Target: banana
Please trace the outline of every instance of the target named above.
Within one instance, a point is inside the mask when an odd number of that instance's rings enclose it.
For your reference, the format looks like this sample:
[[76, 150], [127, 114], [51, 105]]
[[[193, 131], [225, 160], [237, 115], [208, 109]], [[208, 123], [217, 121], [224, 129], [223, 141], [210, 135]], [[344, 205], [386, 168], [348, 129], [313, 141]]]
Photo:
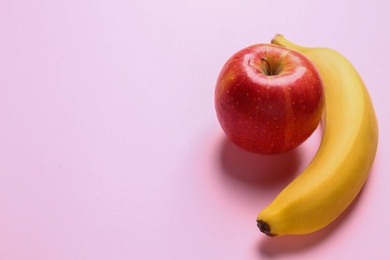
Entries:
[[378, 125], [373, 105], [364, 83], [352, 64], [341, 54], [331, 49], [325, 48], [307, 48], [294, 44], [279, 34], [272, 39], [272, 43], [297, 51], [305, 55], [317, 68], [323, 82], [325, 99], [325, 109], [323, 117], [323, 134], [319, 149], [308, 167], [297, 177], [258, 215], [257, 224], [260, 230], [268, 236], [274, 236], [290, 234], [305, 234], [314, 232], [328, 225], [340, 215], [349, 205], [361, 190], [368, 176], [376, 154], [378, 139]]

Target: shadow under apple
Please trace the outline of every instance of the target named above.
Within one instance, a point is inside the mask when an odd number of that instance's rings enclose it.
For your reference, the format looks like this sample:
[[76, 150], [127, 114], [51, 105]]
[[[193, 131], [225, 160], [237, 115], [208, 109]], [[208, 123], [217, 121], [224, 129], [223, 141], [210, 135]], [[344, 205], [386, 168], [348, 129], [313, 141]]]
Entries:
[[273, 155], [265, 155], [257, 154], [245, 151], [234, 144], [225, 137], [222, 141], [220, 152], [220, 162], [222, 170], [221, 171], [224, 177], [233, 179], [246, 185], [260, 188], [264, 190], [273, 189], [287, 185], [297, 175], [301, 165], [299, 148], [285, 153]]

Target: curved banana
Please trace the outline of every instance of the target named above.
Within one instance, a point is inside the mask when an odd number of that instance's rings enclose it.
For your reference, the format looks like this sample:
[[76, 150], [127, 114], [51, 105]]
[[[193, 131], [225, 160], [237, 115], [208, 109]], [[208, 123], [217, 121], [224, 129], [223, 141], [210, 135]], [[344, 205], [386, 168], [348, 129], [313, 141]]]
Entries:
[[378, 139], [378, 127], [375, 112], [368, 92], [358, 73], [350, 62], [338, 52], [325, 48], [306, 48], [295, 44], [287, 40], [281, 35], [277, 35], [272, 40], [273, 44], [280, 45], [299, 52], [303, 54], [312, 61], [317, 68], [323, 81], [325, 92], [325, 111], [323, 119], [323, 125], [324, 129], [321, 144], [315, 156], [309, 166], [278, 195], [270, 205], [260, 212], [257, 219], [257, 224], [261, 231], [269, 236], [274, 236], [288, 234], [304, 234], [316, 231], [326, 226], [339, 216], [355, 198], [363, 186], [368, 176], [376, 154]]

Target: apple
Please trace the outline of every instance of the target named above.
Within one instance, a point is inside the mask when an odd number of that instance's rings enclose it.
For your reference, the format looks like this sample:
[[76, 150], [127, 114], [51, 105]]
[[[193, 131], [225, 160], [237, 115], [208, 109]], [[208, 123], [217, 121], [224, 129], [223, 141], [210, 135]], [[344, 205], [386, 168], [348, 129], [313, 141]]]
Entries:
[[316, 68], [305, 56], [297, 52], [277, 45], [263, 43], [247, 47], [234, 54], [224, 65], [217, 79], [214, 98], [217, 117], [223, 130], [231, 141], [243, 149], [251, 152], [263, 154], [275, 154], [289, 151], [299, 146], [315, 131], [321, 119], [324, 106], [324, 91], [322, 81]]

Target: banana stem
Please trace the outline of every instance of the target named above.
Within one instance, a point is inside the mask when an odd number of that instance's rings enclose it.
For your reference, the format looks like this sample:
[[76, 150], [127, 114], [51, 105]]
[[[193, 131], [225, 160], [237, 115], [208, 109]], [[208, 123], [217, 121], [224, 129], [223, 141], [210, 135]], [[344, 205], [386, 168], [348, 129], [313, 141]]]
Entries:
[[278, 34], [274, 36], [274, 37], [271, 41], [272, 44], [274, 44], [285, 47], [301, 52], [303, 52], [306, 48], [302, 46], [296, 44], [289, 41], [281, 34]]

